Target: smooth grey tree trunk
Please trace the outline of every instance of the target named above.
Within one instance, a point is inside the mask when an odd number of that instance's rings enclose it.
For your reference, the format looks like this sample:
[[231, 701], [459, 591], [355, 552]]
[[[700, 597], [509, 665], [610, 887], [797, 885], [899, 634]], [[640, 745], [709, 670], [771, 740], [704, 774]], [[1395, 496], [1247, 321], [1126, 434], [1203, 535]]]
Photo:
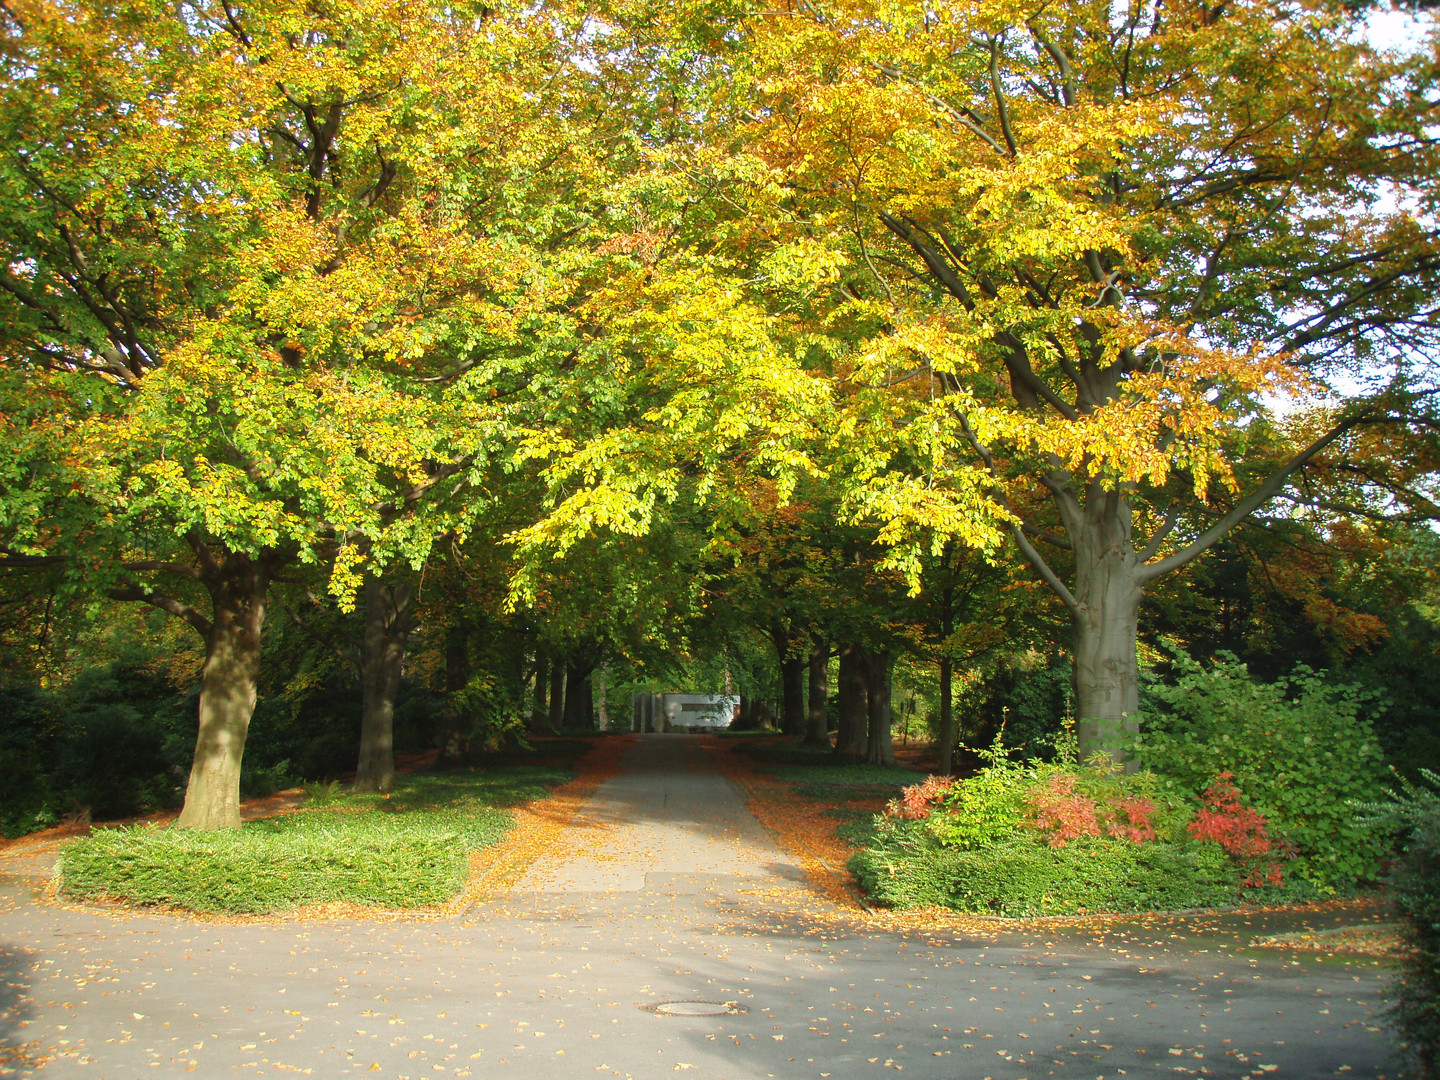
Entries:
[[809, 745], [829, 745], [828, 725], [828, 686], [829, 642], [816, 639], [808, 660], [808, 695], [807, 726], [804, 742]]
[[1075, 561], [1073, 668], [1079, 750], [1082, 761], [1101, 751], [1115, 761], [1123, 760], [1123, 735], [1138, 732], [1138, 665], [1137, 660], [1138, 612], [1142, 595], [1141, 560], [1131, 543], [1131, 509], [1128, 501], [1116, 494], [1090, 497], [1080, 520], [1068, 524]]
[[198, 713], [198, 733], [182, 811], [177, 822], [180, 827], [208, 830], [240, 828], [239, 789], [242, 757], [257, 696], [261, 641], [270, 577], [269, 564], [232, 552], [201, 571], [201, 578], [211, 596], [213, 612], [206, 638], [206, 651]]
[[390, 793], [394, 786], [394, 714], [408, 637], [412, 624], [414, 589], [409, 581], [387, 583], [377, 576], [368, 574], [365, 585], [365, 621], [360, 653], [360, 673], [362, 688], [362, 714], [360, 747], [354, 791]]
[[866, 757], [868, 736], [868, 658], [862, 646], [852, 643], [841, 647], [839, 655], [839, 669], [837, 674], [838, 726], [834, 751], [837, 757], [851, 761], [861, 761]]
[[892, 730], [892, 676], [894, 660], [893, 652], [875, 652], [870, 655], [867, 674], [868, 704], [867, 710], [868, 732], [866, 762], [873, 765], [895, 765]]

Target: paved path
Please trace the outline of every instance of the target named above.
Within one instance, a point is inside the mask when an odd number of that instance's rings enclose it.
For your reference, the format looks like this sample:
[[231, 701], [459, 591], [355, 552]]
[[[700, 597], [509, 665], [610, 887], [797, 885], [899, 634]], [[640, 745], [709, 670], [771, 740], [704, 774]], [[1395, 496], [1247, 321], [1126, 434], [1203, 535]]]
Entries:
[[[1361, 1077], [1386, 1075], [1387, 1044], [1373, 1020], [1385, 972], [1365, 964], [1316, 963], [1239, 947], [1264, 928], [1246, 915], [1208, 921], [1175, 938], [1165, 922], [1129, 924], [1112, 931], [1009, 933], [988, 938], [883, 931], [830, 909], [806, 891], [790, 861], [760, 832], [726, 782], [704, 772], [704, 755], [684, 736], [649, 736], [629, 754], [625, 775], [602, 787], [580, 821], [561, 837], [559, 865], [536, 868], [506, 897], [446, 920], [276, 922], [229, 925], [61, 908], [35, 900], [46, 857], [0, 860], [0, 1044], [21, 1044], [39, 1067], [0, 1067], [0, 1075], [126, 1080], [155, 1076], [323, 1076], [551, 1078], [868, 1078], [894, 1075], [952, 1080], [1126, 1077]], [[656, 1006], [691, 1001], [734, 1003], [725, 1015], [662, 1015]]]

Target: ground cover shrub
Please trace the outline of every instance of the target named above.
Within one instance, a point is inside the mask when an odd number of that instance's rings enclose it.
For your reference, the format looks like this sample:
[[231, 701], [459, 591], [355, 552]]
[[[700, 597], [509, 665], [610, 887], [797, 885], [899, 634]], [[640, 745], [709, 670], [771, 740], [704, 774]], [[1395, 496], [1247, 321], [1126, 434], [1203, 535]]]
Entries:
[[397, 834], [372, 829], [294, 830], [279, 834], [253, 828], [213, 833], [141, 827], [100, 830], [62, 851], [60, 873], [64, 895], [81, 900], [108, 898], [139, 905], [173, 906], [204, 913], [263, 913], [335, 901], [403, 908], [440, 904], [454, 896], [464, 883], [468, 864], [465, 849], [452, 834], [409, 831]]
[[1160, 777], [1164, 788], [1195, 802], [1226, 772], [1245, 805], [1264, 817], [1269, 837], [1286, 845], [1292, 857], [1283, 874], [1324, 893], [1374, 878], [1389, 845], [1385, 832], [1357, 821], [1354, 802], [1374, 802], [1382, 797], [1384, 773], [1381, 747], [1363, 710], [1377, 707], [1371, 696], [1357, 687], [1330, 684], [1304, 667], [1272, 683], [1257, 683], [1234, 657], [1224, 654], [1207, 670], [1181, 654], [1174, 658], [1179, 677], [1175, 685], [1150, 687], [1147, 696], [1153, 707], [1144, 716], [1132, 750], [1140, 762]]
[[893, 907], [939, 906], [969, 912], [1016, 917], [1097, 912], [1125, 912], [1210, 907], [1232, 903], [1236, 894], [1239, 875], [1218, 845], [1195, 841], [1139, 844], [1111, 837], [1083, 837], [1055, 849], [1034, 831], [1017, 831], [995, 843], [969, 848], [942, 845], [924, 826], [908, 823], [879, 828], [874, 843], [851, 858], [849, 867], [872, 900]]
[[1066, 725], [1052, 743], [1052, 760], [1011, 761], [1000, 738], [980, 756], [989, 764], [973, 777], [954, 781], [934, 777], [908, 788], [877, 820], [873, 840], [850, 861], [851, 869], [875, 901], [899, 907], [938, 905], [965, 911], [1013, 916], [1180, 909], [1228, 904], [1236, 900], [1247, 865], [1214, 837], [1193, 834], [1187, 827], [1192, 811], [1177, 794], [1165, 792], [1154, 774], [1124, 771], [1103, 756], [1083, 766], [1077, 763], [1072, 726]]
[[321, 803], [300, 811], [248, 823], [239, 831], [215, 833], [153, 828], [99, 830], [63, 848], [58, 869], [62, 894], [81, 900], [111, 898], [133, 904], [174, 906], [202, 912], [261, 913], [335, 901], [399, 908], [430, 906], [451, 899], [465, 883], [469, 853], [498, 841], [514, 822], [507, 808], [543, 795], [548, 787], [567, 781], [574, 773], [553, 766], [539, 765], [399, 777], [394, 794], [336, 794], [328, 790]]

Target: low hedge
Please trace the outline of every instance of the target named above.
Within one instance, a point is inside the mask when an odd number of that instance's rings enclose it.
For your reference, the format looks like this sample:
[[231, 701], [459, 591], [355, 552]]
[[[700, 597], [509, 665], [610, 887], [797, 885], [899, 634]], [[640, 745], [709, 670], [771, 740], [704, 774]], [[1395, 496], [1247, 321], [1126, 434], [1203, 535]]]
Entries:
[[443, 903], [457, 894], [467, 877], [467, 850], [455, 834], [384, 830], [374, 833], [353, 829], [279, 832], [247, 826], [241, 831], [209, 832], [148, 827], [100, 830], [63, 848], [59, 864], [60, 893], [78, 900], [114, 899], [133, 904], [172, 906], [205, 913], [262, 913], [336, 901], [400, 908], [415, 908]]
[[1136, 844], [1106, 837], [1084, 837], [1057, 849], [1031, 835], [1021, 834], [976, 850], [929, 844], [916, 824], [897, 824], [873, 846], [853, 855], [849, 865], [872, 900], [897, 908], [937, 906], [968, 912], [1020, 917], [1093, 912], [1125, 912], [1210, 907], [1234, 903], [1239, 884], [1238, 872], [1216, 843], [1190, 842]]

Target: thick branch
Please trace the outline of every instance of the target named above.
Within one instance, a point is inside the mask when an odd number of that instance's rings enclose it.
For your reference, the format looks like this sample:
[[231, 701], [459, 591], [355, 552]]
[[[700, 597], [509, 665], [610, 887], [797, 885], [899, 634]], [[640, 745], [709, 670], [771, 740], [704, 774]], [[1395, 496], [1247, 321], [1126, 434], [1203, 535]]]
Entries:
[[1261, 506], [1279, 493], [1293, 474], [1351, 429], [1371, 419], [1371, 414], [1361, 413], [1337, 425], [1291, 458], [1288, 462], [1274, 473], [1251, 495], [1241, 500], [1212, 526], [1181, 550], [1156, 563], [1147, 563], [1137, 568], [1137, 579], [1141, 585], [1183, 566], [1207, 550]]
[[208, 641], [212, 627], [211, 622], [192, 607], [167, 595], [135, 585], [113, 587], [107, 591], [111, 599], [130, 602], [142, 602], [153, 606], [187, 622], [194, 628]]

